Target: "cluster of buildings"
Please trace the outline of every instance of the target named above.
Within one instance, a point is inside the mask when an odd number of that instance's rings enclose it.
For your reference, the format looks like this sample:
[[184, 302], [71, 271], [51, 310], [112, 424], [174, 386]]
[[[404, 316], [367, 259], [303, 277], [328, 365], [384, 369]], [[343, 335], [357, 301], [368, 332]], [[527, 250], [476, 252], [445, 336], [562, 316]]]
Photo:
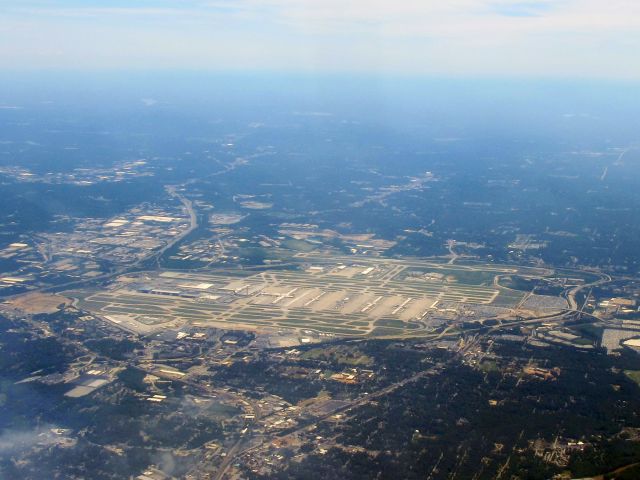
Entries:
[[104, 273], [108, 268], [131, 265], [164, 248], [190, 228], [190, 220], [184, 211], [181, 203], [176, 201], [161, 205], [143, 204], [129, 210], [125, 213], [107, 220], [90, 218], [77, 221], [72, 232], [48, 232], [12, 243], [0, 250], [0, 261], [5, 261], [4, 271], [0, 277], [0, 294], [18, 293], [31, 289], [81, 279], [90, 279]]
[[143, 204], [128, 211], [124, 214], [106, 221], [95, 219], [87, 219], [79, 222], [72, 233], [48, 233], [41, 236], [45, 243], [41, 248], [44, 254], [52, 263], [60, 265], [61, 260], [72, 269], [74, 259], [98, 259], [118, 265], [136, 262], [149, 255], [149, 252], [167, 245], [172, 240], [189, 229], [190, 223], [180, 204], [176, 203], [159, 206], [160, 205]]
[[69, 172], [56, 172], [34, 173], [24, 167], [12, 166], [0, 167], [0, 174], [11, 178], [19, 182], [30, 183], [63, 184], [70, 184], [83, 186], [106, 182], [119, 182], [133, 178], [154, 175], [152, 168], [145, 160], [136, 160], [116, 164], [113, 168], [77, 168]]

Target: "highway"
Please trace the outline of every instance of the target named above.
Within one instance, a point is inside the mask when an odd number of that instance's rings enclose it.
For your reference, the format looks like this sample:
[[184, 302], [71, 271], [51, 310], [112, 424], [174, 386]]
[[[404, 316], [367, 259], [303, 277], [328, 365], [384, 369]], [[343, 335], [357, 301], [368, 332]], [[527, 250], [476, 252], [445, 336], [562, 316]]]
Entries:
[[570, 305], [570, 309], [575, 311], [579, 310], [576, 298], [576, 295], [581, 291], [587, 288], [592, 288], [612, 281], [611, 275], [605, 274], [600, 274], [602, 275], [600, 279], [594, 282], [588, 283], [574, 287], [567, 292], [566, 297]]
[[167, 186], [166, 189], [170, 196], [177, 198], [183, 205], [188, 214], [190, 223], [189, 228], [176, 237], [161, 249], [136, 263], [139, 265], [143, 262], [155, 261], [159, 269], [159, 260], [165, 252], [182, 240], [195, 230], [198, 226], [198, 222], [196, 213], [193, 207], [193, 203], [181, 194], [177, 192], [175, 186]]

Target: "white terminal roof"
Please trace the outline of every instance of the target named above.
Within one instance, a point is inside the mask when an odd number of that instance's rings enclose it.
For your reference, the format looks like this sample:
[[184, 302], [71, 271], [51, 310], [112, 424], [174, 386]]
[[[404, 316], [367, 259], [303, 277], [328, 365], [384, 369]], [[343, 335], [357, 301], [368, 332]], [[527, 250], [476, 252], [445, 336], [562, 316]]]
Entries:
[[138, 217], [138, 220], [145, 221], [153, 221], [158, 222], [167, 223], [171, 222], [175, 220], [173, 217], [162, 216], [148, 215], [143, 215]]

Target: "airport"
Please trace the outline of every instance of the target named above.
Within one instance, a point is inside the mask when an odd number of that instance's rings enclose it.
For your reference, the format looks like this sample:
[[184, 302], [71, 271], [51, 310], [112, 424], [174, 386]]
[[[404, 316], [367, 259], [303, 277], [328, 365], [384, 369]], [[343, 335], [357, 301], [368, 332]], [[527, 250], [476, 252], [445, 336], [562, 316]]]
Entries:
[[312, 332], [316, 334], [342, 336], [388, 335], [419, 336], [430, 332], [439, 325], [457, 319], [472, 319], [477, 311], [484, 318], [509, 314], [522, 302], [527, 294], [499, 286], [494, 280], [495, 276], [515, 272], [514, 268], [488, 265], [472, 266], [431, 263], [420, 260], [338, 257], [301, 255], [296, 258], [300, 268], [293, 270], [267, 270], [255, 273], [240, 268], [208, 273], [174, 271], [144, 272], [120, 276], [109, 289], [98, 291], [74, 291], [69, 294], [78, 300], [79, 307], [121, 327], [140, 334], [149, 334], [166, 328], [178, 328], [184, 325], [261, 330], [273, 328]]

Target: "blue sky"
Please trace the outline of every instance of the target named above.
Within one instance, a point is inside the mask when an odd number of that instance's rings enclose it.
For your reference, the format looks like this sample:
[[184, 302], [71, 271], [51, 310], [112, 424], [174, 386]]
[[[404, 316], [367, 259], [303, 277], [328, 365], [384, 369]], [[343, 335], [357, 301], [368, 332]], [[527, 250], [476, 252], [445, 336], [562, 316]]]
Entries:
[[546, 0], [530, 1], [508, 0], [85, 0], [0, 0], [0, 69], [151, 69], [262, 70], [317, 72], [377, 72], [399, 74], [470, 76], [523, 76], [640, 79], [640, 0]]

